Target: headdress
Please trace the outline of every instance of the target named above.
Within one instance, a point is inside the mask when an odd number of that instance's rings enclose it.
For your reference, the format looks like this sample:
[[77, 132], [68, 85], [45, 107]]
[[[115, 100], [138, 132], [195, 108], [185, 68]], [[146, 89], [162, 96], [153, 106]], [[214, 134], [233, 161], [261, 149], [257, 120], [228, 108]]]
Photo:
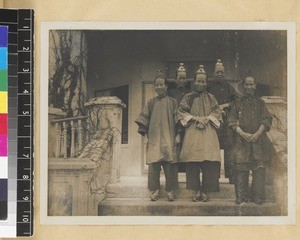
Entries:
[[222, 62], [221, 59], [217, 59], [217, 61], [215, 65], [215, 72], [217, 72], [219, 70], [224, 71], [224, 67]]
[[184, 63], [180, 63], [180, 65], [177, 69], [177, 79], [178, 77], [182, 77], [186, 78], [186, 70], [184, 66]]
[[157, 79], [165, 79], [165, 75], [162, 73], [162, 70], [158, 70], [155, 77], [155, 81]]
[[199, 69], [197, 70], [196, 75], [201, 74], [207, 75], [206, 74], [206, 73], [204, 69], [204, 65], [199, 65]]

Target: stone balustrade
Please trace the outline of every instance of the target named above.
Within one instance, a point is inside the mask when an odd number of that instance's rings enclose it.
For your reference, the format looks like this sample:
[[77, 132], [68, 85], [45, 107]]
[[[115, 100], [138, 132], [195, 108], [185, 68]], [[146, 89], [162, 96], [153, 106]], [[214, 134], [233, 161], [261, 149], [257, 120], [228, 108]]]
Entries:
[[67, 118], [62, 113], [53, 115], [49, 120], [49, 139], [53, 145], [49, 145], [50, 151], [55, 154], [49, 156], [48, 166], [49, 174], [48, 191], [49, 189], [48, 215], [53, 216], [72, 216], [97, 215], [98, 205], [105, 197], [107, 183], [118, 182], [120, 178], [120, 158], [122, 111], [125, 106], [120, 99], [113, 97], [94, 98], [85, 104], [86, 116], [73, 117]]
[[83, 123], [87, 117], [84, 116], [75, 117], [56, 119], [52, 119], [50, 122], [55, 125], [56, 134], [56, 138], [55, 155], [56, 158], [63, 157], [63, 158], [72, 157], [70, 158], [76, 157], [79, 155], [84, 146], [84, 132]]

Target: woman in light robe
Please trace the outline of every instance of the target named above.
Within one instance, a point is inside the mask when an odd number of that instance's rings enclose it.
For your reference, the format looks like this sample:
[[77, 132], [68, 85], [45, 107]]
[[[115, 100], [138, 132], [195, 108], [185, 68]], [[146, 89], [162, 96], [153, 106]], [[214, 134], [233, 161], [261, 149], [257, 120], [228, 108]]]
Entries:
[[[187, 188], [194, 191], [193, 201], [208, 201], [208, 192], [219, 191], [219, 172], [221, 159], [220, 152], [220, 147], [216, 130], [220, 125], [221, 115], [221, 111], [218, 105], [217, 101], [213, 95], [206, 92], [207, 78], [203, 65], [201, 65], [195, 76], [194, 83], [194, 91], [185, 95], [179, 106], [177, 115], [178, 119], [183, 126], [186, 127], [184, 139], [179, 162], [186, 162], [186, 170]], [[202, 187], [200, 181], [200, 168], [202, 172]]]
[[176, 143], [175, 138], [178, 139], [178, 135], [176, 138], [176, 119], [177, 103], [175, 99], [167, 95], [167, 89], [166, 80], [162, 73], [159, 71], [154, 81], [154, 86], [157, 96], [149, 100], [138, 117], [135, 122], [137, 123], [139, 127], [138, 132], [143, 136], [147, 135], [148, 140], [146, 154], [146, 162], [149, 166], [148, 177], [148, 187], [151, 192], [151, 196], [150, 197], [151, 201], [155, 201], [159, 199], [160, 177], [161, 166], [163, 167], [165, 175], [166, 181], [165, 189], [167, 192], [169, 202], [175, 200], [174, 190], [177, 188], [177, 166]]

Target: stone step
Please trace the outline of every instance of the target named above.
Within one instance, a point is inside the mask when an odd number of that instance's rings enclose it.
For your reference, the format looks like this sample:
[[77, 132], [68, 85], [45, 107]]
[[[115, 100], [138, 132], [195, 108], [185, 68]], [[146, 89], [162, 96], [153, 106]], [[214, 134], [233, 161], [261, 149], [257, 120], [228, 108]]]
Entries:
[[[147, 185], [142, 186], [138, 186], [121, 184], [111, 184], [107, 186], [106, 191], [106, 197], [109, 198], [147, 198], [151, 195], [150, 194], [149, 190], [147, 189]], [[234, 198], [235, 194], [234, 187], [233, 185], [225, 184], [220, 184], [220, 191], [218, 192], [213, 192], [209, 193], [209, 197], [213, 199], [227, 199]], [[193, 195], [191, 191], [186, 189], [186, 184], [184, 183], [179, 183], [179, 187], [175, 192], [176, 199], [177, 198], [184, 199], [191, 199]], [[160, 189], [160, 198], [167, 198], [167, 193], [162, 185]]]
[[[135, 178], [124, 178], [118, 183], [109, 184], [106, 189], [106, 198], [149, 198], [150, 194], [147, 188], [147, 179], [143, 178], [138, 178], [134, 181]], [[220, 192], [212, 192], [208, 194], [211, 199], [235, 199], [235, 194], [234, 185], [222, 182], [220, 184]], [[193, 195], [191, 191], [186, 189], [186, 182], [179, 182], [179, 188], [175, 192], [176, 198], [183, 199], [191, 199]], [[273, 188], [267, 184], [266, 189], [266, 195], [269, 200], [274, 200], [273, 193]], [[161, 183], [160, 194], [160, 198], [167, 198], [167, 194], [164, 188], [164, 181], [162, 178]]]
[[220, 199], [215, 199], [208, 202], [192, 202], [191, 200], [183, 199], [178, 199], [173, 202], [169, 202], [164, 199], [160, 199], [155, 202], [151, 202], [149, 198], [110, 198], [112, 199], [107, 199], [100, 203], [98, 207], [98, 215], [101, 216], [280, 216], [280, 208], [278, 204], [271, 202], [267, 202], [261, 205], [259, 205], [252, 203], [244, 203], [240, 205], [236, 204], [234, 199], [228, 199], [224, 200]]

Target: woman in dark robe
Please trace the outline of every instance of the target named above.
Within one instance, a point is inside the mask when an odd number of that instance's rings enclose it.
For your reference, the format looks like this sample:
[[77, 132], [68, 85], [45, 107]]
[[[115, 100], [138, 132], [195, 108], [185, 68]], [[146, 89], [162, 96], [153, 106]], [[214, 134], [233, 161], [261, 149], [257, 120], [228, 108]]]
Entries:
[[209, 82], [208, 83], [207, 92], [212, 93], [217, 100], [222, 113], [222, 122], [220, 127], [217, 131], [220, 145], [220, 148], [224, 150], [224, 163], [225, 177], [229, 179], [229, 183], [234, 184], [234, 177], [233, 162], [231, 154], [232, 144], [232, 130], [228, 126], [228, 113], [231, 107], [235, 102], [238, 99], [239, 95], [232, 85], [224, 79], [225, 75], [225, 69], [221, 60], [222, 59], [218, 59], [215, 65], [214, 74], [214, 80]]
[[[183, 63], [180, 63], [180, 64], [176, 72], [176, 77], [175, 81], [176, 85], [176, 88], [171, 89], [167, 92], [169, 96], [174, 98], [179, 106], [179, 105], [183, 98], [185, 94], [189, 93], [191, 91], [187, 86], [187, 75], [186, 70]], [[178, 139], [177, 149], [177, 153], [178, 159], [181, 151], [183, 139], [184, 139], [184, 127], [183, 127], [178, 124], [177, 126], [178, 136], [181, 139]], [[185, 164], [183, 163], [178, 163], [178, 172], [185, 172]]]
[[[235, 174], [235, 181], [236, 203], [239, 204], [250, 200], [260, 205], [265, 199], [265, 168], [271, 161], [271, 157], [272, 145], [266, 134], [270, 129], [272, 122], [272, 116], [268, 111], [263, 100], [259, 97], [255, 95], [256, 85], [256, 80], [250, 76], [243, 79], [243, 87], [245, 95], [237, 102], [230, 112], [229, 117], [229, 126], [235, 131], [234, 140], [233, 154]], [[249, 173], [252, 169], [252, 183], [250, 193], [248, 188], [249, 180]]]

